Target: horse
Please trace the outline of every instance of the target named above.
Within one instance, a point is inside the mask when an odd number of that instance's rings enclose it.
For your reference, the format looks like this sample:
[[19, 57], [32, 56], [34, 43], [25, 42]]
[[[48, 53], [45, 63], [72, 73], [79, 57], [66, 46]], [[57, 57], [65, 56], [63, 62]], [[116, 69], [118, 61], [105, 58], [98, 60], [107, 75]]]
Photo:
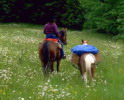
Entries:
[[[101, 60], [101, 56], [100, 53], [94, 54], [93, 54], [89, 52], [86, 53], [84, 53], [79, 56], [73, 53], [72, 52], [71, 62], [74, 66], [75, 67], [80, 70], [80, 71], [82, 78], [85, 82], [86, 83], [88, 82], [88, 78], [87, 80], [88, 76], [90, 76], [93, 82], [95, 74], [96, 66]], [[84, 45], [88, 45], [88, 41], [86, 40], [82, 40], [82, 44]]]
[[81, 55], [79, 61], [79, 69], [81, 73], [82, 77], [82, 78], [86, 84], [88, 82], [87, 78], [89, 75], [92, 79], [93, 80], [94, 80], [94, 76], [96, 67], [96, 56], [95, 58], [94, 54], [90, 53], [85, 53]]
[[[61, 43], [59, 43], [53, 40], [57, 40], [55, 39], [51, 39], [49, 40], [45, 40], [40, 44], [39, 49], [39, 57], [43, 68], [43, 72], [45, 76], [46, 75], [50, 72], [53, 72], [54, 70], [54, 65], [53, 67], [54, 63], [55, 61], [57, 64], [57, 72], [59, 72], [60, 62], [62, 58], [61, 59], [60, 52], [60, 48], [62, 48], [60, 44]], [[66, 39], [67, 36], [66, 29], [64, 29], [60, 31], [60, 41], [64, 44], [66, 45], [67, 43], [67, 39], [66, 41], [67, 37]]]

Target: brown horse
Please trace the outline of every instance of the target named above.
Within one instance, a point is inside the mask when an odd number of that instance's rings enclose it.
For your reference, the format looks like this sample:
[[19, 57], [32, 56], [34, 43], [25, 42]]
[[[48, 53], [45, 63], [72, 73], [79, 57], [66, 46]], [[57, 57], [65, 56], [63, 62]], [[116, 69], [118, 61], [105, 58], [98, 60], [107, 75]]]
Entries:
[[[48, 74], [49, 72], [53, 72], [54, 71], [54, 67], [53, 66], [55, 61], [57, 64], [57, 72], [59, 72], [59, 68], [61, 59], [60, 52], [61, 45], [57, 42], [56, 42], [49, 40], [45, 40], [40, 44], [39, 49], [39, 57], [42, 64], [43, 70], [44, 75]], [[66, 37], [67, 37], [66, 30], [67, 29], [62, 29], [64, 30], [60, 31], [60, 40], [61, 40], [63, 44], [67, 44]]]

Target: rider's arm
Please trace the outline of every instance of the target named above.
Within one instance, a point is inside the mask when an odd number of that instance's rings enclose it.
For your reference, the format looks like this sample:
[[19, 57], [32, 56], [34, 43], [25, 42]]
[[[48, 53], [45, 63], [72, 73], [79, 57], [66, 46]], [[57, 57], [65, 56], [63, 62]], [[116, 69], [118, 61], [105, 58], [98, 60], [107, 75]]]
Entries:
[[58, 28], [56, 24], [54, 24], [54, 26], [55, 34], [59, 37], [60, 36]]

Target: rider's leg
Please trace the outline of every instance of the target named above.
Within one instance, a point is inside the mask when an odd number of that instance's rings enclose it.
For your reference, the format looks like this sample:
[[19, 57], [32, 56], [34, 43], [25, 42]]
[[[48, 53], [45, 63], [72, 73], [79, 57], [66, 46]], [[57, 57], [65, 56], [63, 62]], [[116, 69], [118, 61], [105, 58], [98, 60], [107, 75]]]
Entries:
[[60, 39], [59, 42], [61, 44], [62, 48], [60, 49], [60, 53], [62, 58], [66, 58], [63, 48], [64, 48], [63, 44]]

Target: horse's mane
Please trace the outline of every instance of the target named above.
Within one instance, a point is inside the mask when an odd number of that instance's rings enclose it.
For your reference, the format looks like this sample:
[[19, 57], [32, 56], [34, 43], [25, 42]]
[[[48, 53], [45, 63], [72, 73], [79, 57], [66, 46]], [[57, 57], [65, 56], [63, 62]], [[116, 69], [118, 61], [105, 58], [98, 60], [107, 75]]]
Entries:
[[59, 35], [64, 36], [64, 31], [62, 30], [58, 32], [61, 34]]

